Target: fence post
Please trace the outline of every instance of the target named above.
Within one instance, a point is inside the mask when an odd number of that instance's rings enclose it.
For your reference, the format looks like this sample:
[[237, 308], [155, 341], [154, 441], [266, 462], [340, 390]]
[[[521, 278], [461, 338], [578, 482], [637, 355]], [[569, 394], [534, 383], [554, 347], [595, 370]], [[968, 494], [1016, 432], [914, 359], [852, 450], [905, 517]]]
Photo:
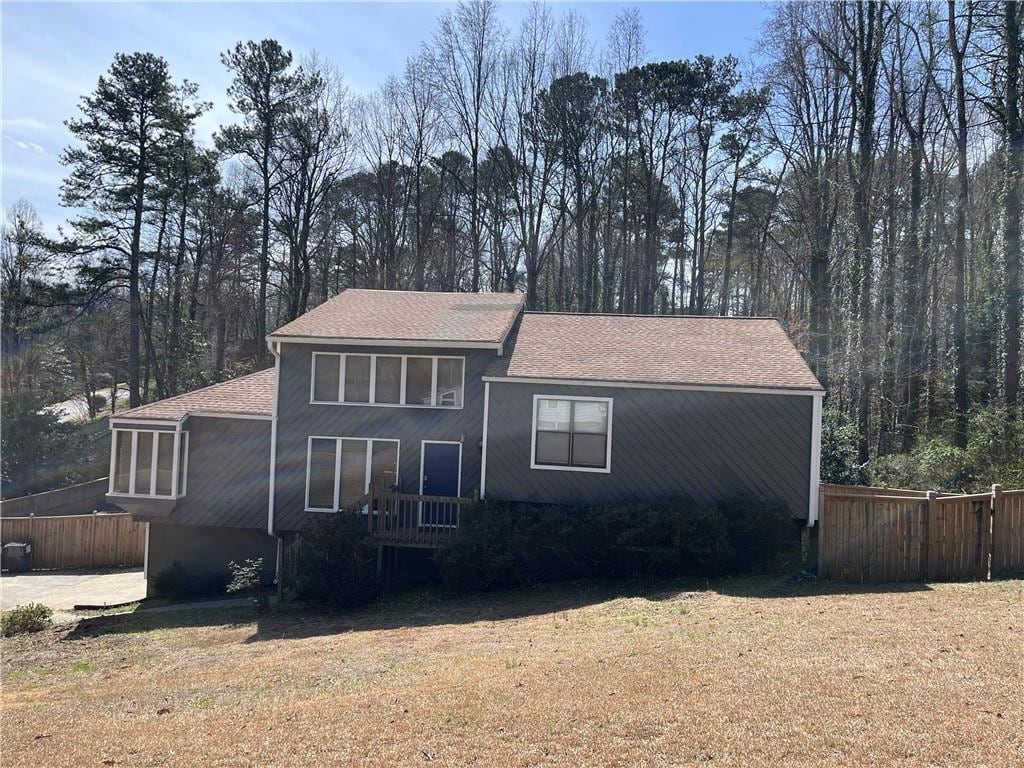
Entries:
[[996, 554], [996, 548], [999, 543], [996, 538], [997, 524], [997, 519], [1002, 520], [1001, 508], [1003, 504], [1003, 490], [1001, 484], [996, 483], [991, 486], [991, 498], [989, 519], [983, 529], [986, 536], [987, 544], [985, 563], [988, 567], [984, 576], [988, 579], [992, 579], [998, 576], [999, 563]]
[[923, 579], [928, 580], [932, 574], [932, 559], [933, 549], [932, 545], [933, 521], [933, 514], [935, 510], [935, 506], [938, 493], [932, 489], [926, 492], [926, 497], [923, 507], [924, 547], [923, 558]]

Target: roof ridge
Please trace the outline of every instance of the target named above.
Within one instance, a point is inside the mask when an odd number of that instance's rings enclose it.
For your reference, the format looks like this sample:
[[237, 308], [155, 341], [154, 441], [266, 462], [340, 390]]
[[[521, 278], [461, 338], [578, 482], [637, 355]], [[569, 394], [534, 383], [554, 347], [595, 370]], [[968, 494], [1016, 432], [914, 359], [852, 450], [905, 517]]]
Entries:
[[341, 290], [331, 299], [336, 297], [347, 291], [352, 291], [417, 295], [471, 296], [505, 296], [526, 297], [525, 292], [517, 291], [512, 292], [500, 291], [424, 291], [400, 289], [391, 289], [369, 288], [348, 287]]
[[723, 320], [765, 320], [782, 323], [778, 317], [768, 316], [713, 315], [689, 314], [653, 314], [631, 313], [599, 312], [574, 312], [539, 310], [525, 310], [523, 314], [538, 315], [546, 315], [580, 317], [602, 317], [688, 319]]

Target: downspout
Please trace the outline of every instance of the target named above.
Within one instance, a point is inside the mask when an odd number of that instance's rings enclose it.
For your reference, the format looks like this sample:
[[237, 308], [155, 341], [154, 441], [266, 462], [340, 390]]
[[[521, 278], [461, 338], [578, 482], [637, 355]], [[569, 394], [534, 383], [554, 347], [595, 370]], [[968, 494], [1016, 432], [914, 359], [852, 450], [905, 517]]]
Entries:
[[275, 372], [273, 402], [272, 406], [268, 496], [268, 516], [267, 531], [269, 535], [277, 539], [277, 549], [275, 563], [275, 579], [277, 583], [278, 598], [280, 599], [283, 590], [282, 577], [283, 553], [283, 539], [275, 531], [274, 521], [275, 505], [276, 470], [276, 453], [278, 414], [278, 406], [280, 375], [280, 343], [272, 341], [268, 336], [267, 342], [268, 348], [275, 360], [274, 366]]
[[480, 499], [485, 498], [486, 486], [487, 454], [489, 410], [489, 388], [490, 382], [485, 382], [484, 397], [483, 420], [480, 478]]

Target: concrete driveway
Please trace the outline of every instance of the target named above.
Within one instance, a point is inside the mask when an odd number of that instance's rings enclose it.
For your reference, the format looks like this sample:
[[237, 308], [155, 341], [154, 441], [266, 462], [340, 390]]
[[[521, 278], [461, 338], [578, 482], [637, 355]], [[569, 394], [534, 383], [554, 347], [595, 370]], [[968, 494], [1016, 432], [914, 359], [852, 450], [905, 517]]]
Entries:
[[4, 610], [26, 603], [35, 602], [47, 605], [57, 612], [68, 612], [76, 605], [114, 605], [144, 599], [146, 589], [142, 569], [108, 569], [93, 571], [38, 571], [21, 574], [4, 574], [0, 580], [0, 607]]

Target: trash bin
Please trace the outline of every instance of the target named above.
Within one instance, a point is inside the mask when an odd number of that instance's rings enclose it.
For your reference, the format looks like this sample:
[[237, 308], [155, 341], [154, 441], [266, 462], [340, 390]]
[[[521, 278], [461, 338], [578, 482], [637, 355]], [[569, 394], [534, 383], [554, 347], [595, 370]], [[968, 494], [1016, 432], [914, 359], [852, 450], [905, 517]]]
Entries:
[[10, 542], [2, 546], [2, 554], [0, 554], [0, 568], [13, 573], [27, 572], [31, 570], [32, 550], [32, 544], [29, 542]]

